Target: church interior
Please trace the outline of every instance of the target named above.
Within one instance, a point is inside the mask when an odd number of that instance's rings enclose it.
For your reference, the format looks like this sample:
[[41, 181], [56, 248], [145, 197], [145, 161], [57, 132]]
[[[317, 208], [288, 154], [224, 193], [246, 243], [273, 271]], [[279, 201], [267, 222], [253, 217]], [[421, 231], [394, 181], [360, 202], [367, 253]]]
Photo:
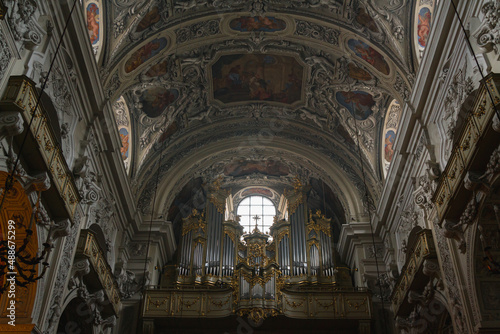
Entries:
[[0, 0], [0, 332], [45, 334], [288, 333], [433, 334], [500, 333], [500, 0], [40, 0]]

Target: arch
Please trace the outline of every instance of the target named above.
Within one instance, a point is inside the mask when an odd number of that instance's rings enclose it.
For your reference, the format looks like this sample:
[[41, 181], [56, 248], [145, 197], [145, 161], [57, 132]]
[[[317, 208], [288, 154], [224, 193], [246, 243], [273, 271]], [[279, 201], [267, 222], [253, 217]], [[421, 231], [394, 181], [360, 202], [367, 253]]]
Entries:
[[[483, 199], [479, 205], [478, 215], [476, 220], [470, 229], [471, 231], [468, 237], [469, 249], [467, 260], [467, 272], [473, 272], [476, 274], [468, 276], [468, 289], [470, 289], [471, 301], [471, 308], [475, 311], [476, 326], [486, 329], [493, 325], [490, 320], [496, 319], [496, 315], [500, 310], [500, 300], [498, 297], [500, 294], [500, 245], [498, 242], [498, 232], [500, 208], [500, 175], [497, 173], [491, 177], [491, 186], [488, 195], [483, 197]], [[499, 327], [494, 327], [496, 331]]]
[[92, 311], [87, 303], [83, 298], [79, 297], [75, 297], [67, 304], [59, 319], [57, 329], [57, 333], [72, 333], [76, 332], [83, 333], [87, 333], [91, 334], [94, 333], [93, 322], [93, 315]]
[[[160, 175], [160, 182], [157, 187], [163, 191], [158, 193], [157, 202], [162, 204], [153, 213], [162, 215], [169, 207], [174, 197], [182, 186], [188, 182], [196, 172], [196, 170], [204, 170], [215, 163], [211, 159], [215, 156], [218, 161], [225, 157], [230, 157], [234, 156], [234, 149], [242, 150], [246, 148], [252, 148], [254, 142], [260, 140], [247, 137], [243, 138], [242, 137], [225, 139], [208, 145], [197, 150], [197, 154], [192, 154], [175, 164], [163, 177]], [[347, 221], [353, 219], [362, 219], [364, 212], [362, 198], [356, 186], [350, 179], [346, 178], [345, 171], [326, 156], [318, 152], [312, 150], [308, 147], [300, 143], [291, 143], [279, 137], [273, 137], [273, 140], [266, 144], [266, 148], [280, 150], [282, 155], [294, 156], [298, 159], [313, 161], [318, 167], [321, 166], [322, 170], [315, 170], [336, 194], [343, 194], [342, 203]], [[151, 175], [143, 175], [143, 177], [154, 180]], [[143, 196], [147, 193], [146, 188], [141, 191]], [[155, 162], [151, 162], [151, 166], [156, 166]], [[144, 166], [144, 172], [149, 169]], [[148, 184], [143, 181], [144, 185]]]
[[240, 225], [242, 225], [245, 233], [250, 233], [254, 224], [253, 220], [255, 216], [261, 219], [255, 221], [255, 225], [258, 226], [260, 231], [269, 234], [269, 229], [272, 224], [277, 211], [274, 203], [270, 199], [265, 196], [257, 195], [246, 196], [238, 205], [237, 210], [237, 215], [240, 216]]

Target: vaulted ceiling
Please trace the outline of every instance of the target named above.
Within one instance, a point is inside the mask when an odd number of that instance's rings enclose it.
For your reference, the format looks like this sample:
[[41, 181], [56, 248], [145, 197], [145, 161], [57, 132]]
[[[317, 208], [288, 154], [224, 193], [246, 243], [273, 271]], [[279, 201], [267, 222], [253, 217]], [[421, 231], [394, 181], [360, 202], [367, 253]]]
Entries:
[[367, 214], [364, 180], [375, 203], [382, 189], [383, 177], [384, 128], [389, 106], [393, 100], [403, 101], [410, 93], [416, 61], [411, 27], [415, 13], [413, 1], [395, 0], [159, 0], [138, 1], [130, 0], [94, 1], [86, 0], [87, 20], [92, 42], [105, 84], [105, 93], [114, 107], [117, 122], [124, 146], [122, 152], [140, 208], [145, 214], [149, 214], [157, 176], [159, 181], [155, 215], [166, 214], [181, 190], [198, 177], [208, 181], [222, 175], [224, 185], [236, 191], [248, 186], [260, 185], [276, 189], [290, 187], [295, 177], [310, 183], [321, 179], [335, 196], [336, 212], [343, 212], [343, 219], [359, 219]]

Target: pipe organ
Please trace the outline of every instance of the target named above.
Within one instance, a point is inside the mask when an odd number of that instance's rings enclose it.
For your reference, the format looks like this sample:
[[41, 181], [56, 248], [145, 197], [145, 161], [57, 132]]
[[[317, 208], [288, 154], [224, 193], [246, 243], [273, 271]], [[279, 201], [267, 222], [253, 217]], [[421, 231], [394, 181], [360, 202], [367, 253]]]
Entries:
[[[238, 218], [225, 220], [225, 213], [228, 193], [216, 182], [209, 188], [207, 204], [203, 212], [194, 211], [183, 222], [176, 272], [165, 273], [172, 285], [166, 283], [161, 286], [170, 292], [170, 303], [150, 298], [147, 303], [158, 308], [162, 303], [171, 308], [166, 312], [171, 316], [205, 316], [222, 317], [235, 313], [242, 316], [246, 314], [255, 321], [280, 314], [292, 317], [309, 317], [316, 302], [328, 305], [346, 301], [337, 295], [346, 289], [365, 301], [357, 300], [355, 304], [349, 301], [348, 305], [358, 305], [354, 313], [359, 313], [359, 305], [365, 305], [361, 318], [371, 317], [370, 296], [366, 291], [362, 293], [352, 288], [349, 269], [336, 266], [332, 241], [331, 220], [325, 217], [319, 210], [313, 213], [307, 206], [307, 194], [309, 187], [298, 184], [293, 191], [284, 193], [288, 209], [288, 220], [276, 218], [270, 229], [270, 235], [261, 232], [257, 227], [250, 233], [244, 234]], [[344, 313], [328, 313], [326, 308], [321, 317], [334, 318]], [[175, 307], [175, 299], [186, 298], [186, 302]], [[192, 306], [183, 311], [183, 305], [199, 305], [199, 309]], [[161, 292], [155, 290], [150, 292], [150, 297]], [[327, 296], [323, 296], [325, 289], [331, 291]], [[304, 303], [304, 298], [309, 299], [309, 303]], [[175, 281], [170, 278], [176, 276]]]

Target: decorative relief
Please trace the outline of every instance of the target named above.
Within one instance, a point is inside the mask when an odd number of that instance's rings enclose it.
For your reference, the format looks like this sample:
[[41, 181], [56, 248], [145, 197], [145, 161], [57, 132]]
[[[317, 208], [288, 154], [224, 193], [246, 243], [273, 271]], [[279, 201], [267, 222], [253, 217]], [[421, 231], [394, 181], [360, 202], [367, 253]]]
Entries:
[[[76, 242], [76, 237], [78, 233], [78, 228], [73, 228], [70, 234], [65, 241], [62, 253], [63, 255], [61, 259], [55, 280], [55, 283], [52, 289], [52, 299], [50, 303], [50, 308], [49, 315], [47, 315], [45, 325], [47, 329], [46, 329], [45, 333], [51, 333], [52, 329], [56, 326], [62, 313], [61, 310], [61, 300], [63, 299], [63, 295], [71, 266], [73, 257], [73, 252]], [[75, 222], [75, 226], [79, 226], [78, 224]]]
[[9, 65], [12, 58], [12, 53], [6, 41], [5, 34], [4, 36], [3, 31], [0, 30], [0, 81], [2, 80]]
[[41, 43], [42, 37], [45, 33], [42, 28], [38, 25], [36, 15], [38, 10], [36, 2], [33, 0], [3, 0], [4, 5], [7, 7], [7, 11], [6, 20], [10, 27], [13, 36], [16, 41], [29, 46], [36, 46]]
[[176, 35], [176, 42], [179, 44], [187, 42], [195, 39], [212, 36], [220, 33], [220, 19], [215, 19], [217, 20], [212, 20], [204, 22], [194, 24], [187, 27], [180, 28], [175, 31]]
[[484, 16], [484, 18], [479, 27], [473, 34], [476, 39], [478, 44], [485, 52], [494, 51], [498, 58], [500, 54], [499, 44], [500, 38], [500, 3], [497, 1], [489, 1], [484, 4], [481, 9]]
[[446, 134], [444, 149], [444, 152], [447, 152], [446, 157], [448, 159], [451, 153], [456, 128], [462, 105], [467, 97], [471, 94], [473, 87], [472, 79], [470, 77], [466, 77], [466, 64], [464, 69], [459, 69], [448, 86], [444, 102], [444, 118]]
[[295, 35], [302, 36], [311, 38], [316, 39], [329, 44], [339, 46], [339, 41], [340, 31], [335, 29], [326, 27], [306, 21], [296, 20], [296, 28]]

